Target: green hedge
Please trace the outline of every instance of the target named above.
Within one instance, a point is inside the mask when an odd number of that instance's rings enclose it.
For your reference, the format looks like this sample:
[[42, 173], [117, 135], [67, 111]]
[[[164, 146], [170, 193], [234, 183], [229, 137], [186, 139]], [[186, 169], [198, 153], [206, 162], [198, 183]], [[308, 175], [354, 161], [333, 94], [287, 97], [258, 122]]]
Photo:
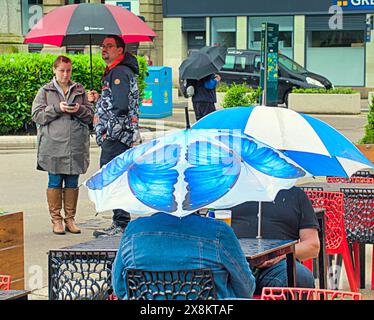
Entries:
[[224, 108], [228, 108], [240, 106], [252, 106], [258, 104], [259, 98], [262, 93], [261, 87], [254, 89], [245, 84], [238, 84], [234, 83], [229, 86], [224, 97], [223, 106]]
[[[28, 53], [21, 53], [17, 54], [6, 54], [0, 55], [0, 134], [5, 134], [21, 132], [31, 125], [31, 109], [32, 103], [39, 88], [50, 81], [53, 77], [52, 65], [57, 55], [48, 54]], [[67, 55], [73, 62], [73, 67], [72, 80], [83, 84], [87, 90], [90, 89], [90, 64], [88, 55]], [[101, 86], [101, 78], [105, 68], [105, 64], [100, 54], [94, 54], [93, 61], [94, 89], [100, 92]], [[144, 57], [137, 56], [140, 72], [138, 79], [141, 97], [143, 96], [143, 92], [146, 85], [144, 80], [147, 72], [147, 65]]]
[[368, 120], [368, 122], [366, 126], [365, 127], [365, 136], [361, 139], [360, 143], [363, 144], [374, 144], [374, 95], [369, 106], [369, 111], [367, 116]]
[[358, 91], [356, 91], [350, 88], [345, 88], [325, 89], [311, 89], [295, 88], [295, 86], [292, 90], [292, 93], [296, 93], [315, 94], [351, 94], [358, 93]]

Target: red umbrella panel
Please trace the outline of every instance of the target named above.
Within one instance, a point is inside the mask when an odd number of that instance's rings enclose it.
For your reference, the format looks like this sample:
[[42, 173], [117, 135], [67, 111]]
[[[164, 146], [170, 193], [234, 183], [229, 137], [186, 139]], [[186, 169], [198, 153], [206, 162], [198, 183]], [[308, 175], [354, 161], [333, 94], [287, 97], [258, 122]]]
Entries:
[[126, 9], [118, 6], [99, 4], [90, 4], [85, 3], [81, 4], [68, 5], [56, 8], [42, 18], [32, 29], [26, 36], [24, 43], [37, 43], [48, 44], [56, 46], [91, 44], [100, 45], [106, 35], [120, 35], [126, 43], [152, 41], [157, 35], [147, 24], [134, 14]]

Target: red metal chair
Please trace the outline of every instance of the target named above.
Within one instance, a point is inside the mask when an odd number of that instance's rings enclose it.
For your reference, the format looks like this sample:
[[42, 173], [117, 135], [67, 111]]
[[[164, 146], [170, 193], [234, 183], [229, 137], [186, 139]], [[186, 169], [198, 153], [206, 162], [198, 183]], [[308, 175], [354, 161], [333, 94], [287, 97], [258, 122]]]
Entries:
[[272, 287], [265, 287], [262, 289], [261, 300], [363, 300], [363, 297], [361, 293], [348, 292], [336, 290], [314, 289], [310, 288], [306, 288]]
[[[344, 222], [344, 194], [340, 192], [316, 191], [304, 190], [310, 200], [311, 200], [313, 207], [326, 208], [325, 217], [325, 235], [326, 255], [330, 255], [341, 254], [342, 256], [350, 288], [352, 292], [357, 292], [357, 286], [354, 273], [353, 265], [349, 250]], [[304, 264], [312, 271], [312, 258]]]
[[[345, 183], [353, 183], [370, 184], [374, 184], [374, 178], [367, 176], [355, 176], [350, 178], [336, 177], [327, 177], [327, 183], [338, 183], [340, 182]], [[353, 250], [354, 261], [355, 269], [356, 283], [360, 283], [360, 251], [358, 242], [353, 242], [352, 246]], [[373, 255], [372, 264], [372, 270], [371, 289], [374, 290], [374, 247], [373, 245], [372, 257]], [[366, 220], [367, 224], [371, 224], [373, 220]], [[365, 228], [372, 228], [372, 225], [366, 225]], [[370, 208], [371, 211], [372, 209], [374, 213], [374, 208]], [[371, 174], [367, 171], [367, 175]], [[359, 222], [362, 223], [362, 221]]]
[[374, 178], [368, 177], [353, 177], [349, 178], [339, 177], [326, 177], [327, 183], [354, 183], [369, 184], [373, 184], [374, 182]]
[[9, 275], [0, 275], [0, 290], [10, 290], [11, 280], [11, 276]]

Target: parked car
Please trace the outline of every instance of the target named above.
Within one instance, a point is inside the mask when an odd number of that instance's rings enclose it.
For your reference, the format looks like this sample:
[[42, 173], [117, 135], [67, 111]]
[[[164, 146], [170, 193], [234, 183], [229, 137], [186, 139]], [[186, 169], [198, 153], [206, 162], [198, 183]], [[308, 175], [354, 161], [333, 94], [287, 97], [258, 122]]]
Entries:
[[[326, 78], [320, 75], [310, 72], [285, 55], [281, 54], [279, 55], [278, 74], [279, 83], [278, 90], [278, 103], [280, 104], [284, 103], [288, 106], [288, 96], [293, 87], [300, 88], [324, 88], [329, 89], [333, 87], [332, 83]], [[238, 84], [244, 83], [248, 83], [251, 87], [256, 88], [259, 86], [260, 82], [261, 52], [256, 50], [228, 50], [225, 63], [220, 72], [223, 82], [230, 84], [234, 82]]]

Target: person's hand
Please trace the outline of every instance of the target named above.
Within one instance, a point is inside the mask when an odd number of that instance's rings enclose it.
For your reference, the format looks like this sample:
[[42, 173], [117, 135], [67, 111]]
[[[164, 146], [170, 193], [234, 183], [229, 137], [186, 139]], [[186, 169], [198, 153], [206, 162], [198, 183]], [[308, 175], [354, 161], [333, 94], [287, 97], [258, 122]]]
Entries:
[[221, 82], [221, 76], [218, 74], [215, 75], [215, 80], [219, 82], [220, 80]]
[[75, 105], [76, 106], [67, 106], [69, 105], [65, 102], [60, 102], [60, 108], [62, 112], [71, 113], [76, 113], [78, 110], [80, 106], [77, 102]]
[[97, 125], [98, 124], [100, 119], [99, 118], [97, 115], [94, 115], [93, 121], [93, 125]]
[[91, 103], [96, 103], [98, 101], [99, 97], [99, 96], [98, 92], [94, 90], [91, 90], [87, 92], [88, 101]]
[[268, 260], [261, 264], [262, 265], [257, 266], [257, 268], [267, 268], [271, 266], [276, 264], [282, 260], [286, 258], [286, 255], [283, 255], [276, 257], [272, 259]]

